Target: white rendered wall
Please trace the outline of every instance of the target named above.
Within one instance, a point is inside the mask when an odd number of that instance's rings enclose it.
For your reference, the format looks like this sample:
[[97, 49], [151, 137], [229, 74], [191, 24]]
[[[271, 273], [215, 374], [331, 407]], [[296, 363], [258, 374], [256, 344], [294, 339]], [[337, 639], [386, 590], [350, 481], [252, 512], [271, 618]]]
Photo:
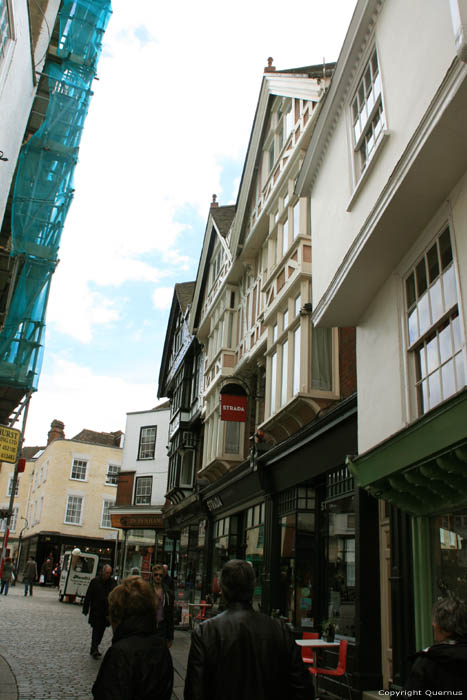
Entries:
[[[136, 471], [135, 478], [139, 476], [153, 476], [153, 484], [151, 505], [164, 505], [167, 486], [168, 460], [167, 451], [170, 409], [166, 409], [128, 413], [125, 432], [125, 440], [123, 450], [122, 471]], [[157, 426], [155, 457], [151, 460], [138, 460], [139, 441], [141, 427]]]
[[376, 156], [373, 168], [350, 211], [346, 211], [354, 189], [349, 110], [350, 100], [361, 76], [365, 63], [360, 64], [354, 76], [354, 83], [341, 112], [312, 193], [311, 206], [313, 246], [313, 261], [320, 261], [313, 268], [313, 304], [315, 308], [331, 283], [354, 240], [357, 236], [383, 187], [386, 183], [434, 96], [456, 55], [449, 5], [445, 0], [391, 0], [385, 3], [377, 21], [375, 39], [381, 71], [386, 124], [391, 136]]
[[36, 90], [33, 79], [34, 72], [42, 70], [50, 38], [47, 25], [52, 32], [60, 0], [50, 0], [46, 12], [47, 24], [44, 22], [35, 51], [34, 66], [31, 54], [30, 34], [28, 18], [27, 0], [12, 0], [12, 11], [13, 39], [8, 45], [5, 58], [0, 61], [0, 149], [9, 162], [0, 161], [0, 222], [3, 218], [6, 202], [34, 97]]

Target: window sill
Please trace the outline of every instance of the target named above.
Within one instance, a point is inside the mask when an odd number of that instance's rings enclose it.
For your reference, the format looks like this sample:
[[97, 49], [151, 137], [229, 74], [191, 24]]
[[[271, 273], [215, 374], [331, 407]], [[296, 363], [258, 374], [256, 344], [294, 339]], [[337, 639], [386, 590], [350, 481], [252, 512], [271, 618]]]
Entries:
[[356, 184], [350, 199], [347, 205], [346, 209], [347, 213], [351, 211], [369, 175], [372, 170], [378, 155], [389, 138], [391, 132], [388, 130], [383, 130], [380, 137], [377, 145], [365, 168]]
[[81, 482], [83, 483], [87, 483], [88, 481], [88, 479], [87, 478], [83, 479], [72, 477], [70, 477], [70, 480], [75, 481]]

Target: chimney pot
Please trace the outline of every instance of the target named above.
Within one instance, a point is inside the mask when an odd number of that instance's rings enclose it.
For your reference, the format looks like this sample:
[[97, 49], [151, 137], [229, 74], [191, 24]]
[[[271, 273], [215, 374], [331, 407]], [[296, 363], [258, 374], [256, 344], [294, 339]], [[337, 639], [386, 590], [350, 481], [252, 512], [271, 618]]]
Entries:
[[268, 73], [275, 72], [276, 68], [272, 65], [273, 63], [273, 59], [272, 57], [268, 57], [267, 62], [268, 63], [267, 67], [264, 68], [264, 73]]
[[212, 201], [210, 206], [211, 208], [215, 208], [219, 206], [218, 202], [217, 201], [217, 196], [218, 195], [214, 194], [212, 196]]

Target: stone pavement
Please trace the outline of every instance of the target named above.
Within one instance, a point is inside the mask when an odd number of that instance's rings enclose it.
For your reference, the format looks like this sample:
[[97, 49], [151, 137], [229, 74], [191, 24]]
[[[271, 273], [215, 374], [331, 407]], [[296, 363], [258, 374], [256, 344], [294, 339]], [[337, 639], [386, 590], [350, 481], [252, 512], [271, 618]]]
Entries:
[[[0, 700], [92, 700], [91, 689], [100, 663], [89, 655], [91, 630], [79, 604], [59, 603], [56, 589], [34, 587], [34, 597], [24, 597], [22, 584], [9, 588], [8, 596], [0, 596]], [[176, 631], [174, 643], [171, 649], [175, 671], [173, 700], [180, 700], [183, 696], [183, 686], [190, 639], [189, 632]], [[110, 627], [105, 634], [100, 650], [104, 653], [110, 645], [111, 635]]]

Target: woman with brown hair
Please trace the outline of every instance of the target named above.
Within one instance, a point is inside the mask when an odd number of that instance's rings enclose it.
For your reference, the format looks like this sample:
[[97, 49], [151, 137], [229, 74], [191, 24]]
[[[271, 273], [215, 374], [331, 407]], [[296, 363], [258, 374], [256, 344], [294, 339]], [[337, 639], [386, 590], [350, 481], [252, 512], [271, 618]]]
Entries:
[[109, 616], [114, 634], [111, 647], [105, 655], [92, 691], [95, 700], [170, 700], [173, 683], [173, 670], [171, 657], [166, 644], [157, 633], [156, 613], [154, 595], [150, 585], [139, 576], [129, 576], [109, 594]]

